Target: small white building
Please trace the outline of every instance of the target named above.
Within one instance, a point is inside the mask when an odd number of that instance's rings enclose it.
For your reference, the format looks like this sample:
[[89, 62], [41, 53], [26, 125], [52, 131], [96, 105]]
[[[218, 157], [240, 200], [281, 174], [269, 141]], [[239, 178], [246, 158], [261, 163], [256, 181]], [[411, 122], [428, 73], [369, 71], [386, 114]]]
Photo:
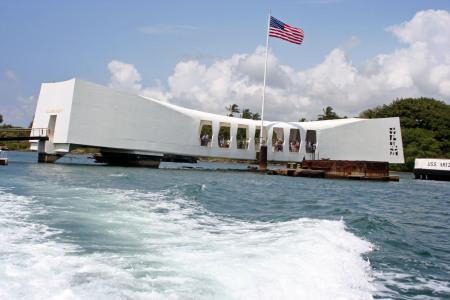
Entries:
[[[127, 163], [157, 167], [164, 156], [181, 157], [209, 157], [254, 160], [259, 150], [259, 132], [261, 128], [261, 121], [230, 117], [183, 108], [153, 99], [116, 90], [79, 79], [72, 79], [64, 82], [42, 84], [33, 124], [33, 128], [49, 128], [49, 141], [32, 142], [32, 149], [40, 152], [40, 161], [52, 162], [76, 147], [85, 146], [100, 148], [103, 155], [110, 163]], [[350, 118], [324, 121], [301, 122], [264, 121], [263, 135], [266, 140], [275, 143], [268, 146], [267, 161], [301, 162], [303, 158], [314, 159], [383, 161], [391, 163], [404, 163], [403, 151], [399, 118], [369, 119]], [[226, 135], [222, 144], [220, 132]], [[202, 138], [204, 133], [208, 133], [208, 139]]]

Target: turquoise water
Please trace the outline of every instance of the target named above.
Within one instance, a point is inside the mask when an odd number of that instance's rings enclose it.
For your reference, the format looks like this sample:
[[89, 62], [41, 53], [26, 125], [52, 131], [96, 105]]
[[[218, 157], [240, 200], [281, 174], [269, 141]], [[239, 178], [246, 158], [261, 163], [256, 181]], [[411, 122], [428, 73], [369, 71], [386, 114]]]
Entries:
[[[400, 174], [400, 182], [371, 182], [271, 176], [222, 169], [244, 168], [248, 166], [207, 163], [191, 164], [162, 163], [160, 170], [95, 165], [85, 157], [64, 158], [53, 164], [37, 164], [37, 153], [8, 152], [9, 165], [0, 169], [0, 299], [362, 299], [450, 299], [450, 222], [450, 182], [413, 180], [413, 174]], [[198, 169], [176, 169], [185, 166]]]

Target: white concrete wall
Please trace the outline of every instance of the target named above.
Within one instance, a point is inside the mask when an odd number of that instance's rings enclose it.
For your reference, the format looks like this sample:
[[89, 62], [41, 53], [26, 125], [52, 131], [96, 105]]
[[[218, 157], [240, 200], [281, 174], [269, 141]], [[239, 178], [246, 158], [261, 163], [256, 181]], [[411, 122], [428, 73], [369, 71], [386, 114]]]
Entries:
[[[50, 143], [46, 143], [47, 152], [57, 151], [64, 152], [69, 152], [67, 140], [69, 129], [69, 123], [71, 119], [71, 114], [73, 94], [75, 85], [75, 79], [66, 81], [55, 83], [43, 83], [41, 89], [35, 113], [33, 124], [33, 128], [49, 128], [51, 116], [56, 116], [55, 128], [50, 133]], [[38, 150], [38, 142], [31, 142], [31, 150]]]
[[[330, 158], [338, 160], [361, 160], [388, 161], [392, 163], [404, 163], [400, 126], [398, 118], [386, 118], [382, 119], [360, 119], [355, 122], [339, 126], [318, 131], [318, 141], [316, 157], [323, 158]], [[391, 153], [390, 136], [390, 128], [395, 128], [396, 133], [395, 135], [396, 139], [395, 143], [392, 147], [397, 146], [397, 151]]]

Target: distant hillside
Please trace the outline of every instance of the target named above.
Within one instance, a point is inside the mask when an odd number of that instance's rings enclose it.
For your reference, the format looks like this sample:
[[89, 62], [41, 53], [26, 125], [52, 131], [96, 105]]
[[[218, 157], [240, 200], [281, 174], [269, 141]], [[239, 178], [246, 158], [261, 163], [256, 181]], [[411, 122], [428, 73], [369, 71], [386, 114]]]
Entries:
[[[22, 137], [29, 136], [29, 132], [27, 131], [21, 131], [19, 130], [24, 128], [20, 127], [17, 127], [10, 125], [5, 124], [1, 126], [0, 127], [0, 137]], [[30, 142], [28, 141], [0, 141], [0, 149], [11, 150], [29, 150], [30, 146]], [[15, 129], [18, 130], [13, 132], [9, 131], [1, 131], [4, 130], [9, 130], [11, 129]]]
[[400, 117], [405, 158], [405, 165], [393, 165], [390, 169], [397, 170], [411, 171], [414, 167], [414, 162], [415, 158], [450, 158], [450, 106], [441, 101], [430, 98], [408, 98], [406, 99], [398, 99], [389, 104], [366, 110], [360, 114], [360, 118], [375, 118]]

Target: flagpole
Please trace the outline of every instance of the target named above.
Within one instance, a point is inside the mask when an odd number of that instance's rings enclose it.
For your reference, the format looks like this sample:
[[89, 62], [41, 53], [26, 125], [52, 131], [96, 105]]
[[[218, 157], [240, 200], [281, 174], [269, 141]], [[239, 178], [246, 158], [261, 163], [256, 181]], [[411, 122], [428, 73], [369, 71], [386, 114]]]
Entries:
[[265, 140], [263, 139], [264, 137], [263, 133], [264, 131], [264, 117], [265, 95], [266, 84], [267, 70], [268, 54], [269, 42], [269, 34], [270, 28], [271, 12], [269, 9], [268, 24], [267, 34], [266, 47], [266, 55], [265, 59], [264, 78], [263, 90], [262, 105], [261, 121], [260, 138], [260, 154], [259, 158], [260, 164], [260, 170], [266, 170], [267, 168], [267, 144]]

